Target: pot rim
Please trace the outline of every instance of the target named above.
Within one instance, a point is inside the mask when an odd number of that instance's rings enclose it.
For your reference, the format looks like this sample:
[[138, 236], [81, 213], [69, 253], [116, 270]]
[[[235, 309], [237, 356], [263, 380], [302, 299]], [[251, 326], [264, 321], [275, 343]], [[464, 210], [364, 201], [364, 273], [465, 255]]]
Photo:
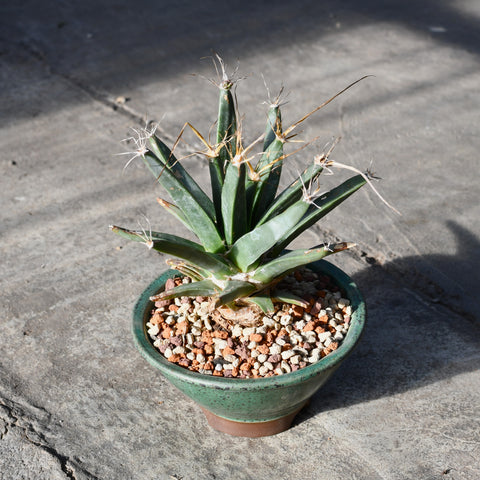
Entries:
[[244, 379], [211, 376], [194, 372], [170, 362], [155, 348], [149, 338], [146, 327], [146, 318], [154, 308], [154, 304], [149, 297], [159, 292], [167, 279], [180, 273], [173, 270], [168, 270], [154, 280], [142, 293], [134, 306], [132, 331], [136, 347], [147, 361], [166, 375], [175, 377], [189, 383], [220, 389], [236, 390], [259, 389], [269, 388], [273, 383], [277, 387], [305, 381], [315, 376], [320, 372], [337, 367], [353, 350], [360, 339], [366, 323], [366, 306], [363, 298], [357, 286], [348, 275], [339, 268], [324, 260], [305, 265], [318, 273], [323, 273], [331, 277], [334, 283], [344, 291], [352, 306], [353, 310], [349, 329], [347, 334], [337, 349], [317, 362], [293, 372], [267, 377]]

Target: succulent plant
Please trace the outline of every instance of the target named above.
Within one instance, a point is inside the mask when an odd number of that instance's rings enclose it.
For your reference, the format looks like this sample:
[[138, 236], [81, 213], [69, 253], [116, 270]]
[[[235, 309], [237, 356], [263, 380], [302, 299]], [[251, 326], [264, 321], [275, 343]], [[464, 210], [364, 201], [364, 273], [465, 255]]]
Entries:
[[[289, 185], [278, 193], [283, 161], [288, 156], [284, 152], [284, 145], [293, 136], [292, 131], [303, 121], [360, 80], [353, 83], [286, 129], [282, 129], [279, 97], [269, 106], [264, 134], [244, 148], [233, 82], [222, 67], [223, 76], [218, 86], [220, 90], [216, 138], [216, 143], [212, 146], [191, 124], [187, 124], [207, 148], [203, 153], [208, 159], [211, 184], [211, 199], [187, 172], [174, 154], [175, 146], [171, 149], [157, 136], [155, 128], [139, 130], [135, 139], [136, 147], [132, 157], [140, 157], [159, 183], [169, 194], [173, 203], [158, 198], [159, 203], [197, 236], [199, 243], [171, 234], [142, 229], [131, 230], [115, 226], [109, 227], [116, 233], [128, 239], [146, 244], [151, 249], [177, 257], [177, 260], [167, 260], [167, 264], [192, 280], [156, 295], [152, 300], [166, 300], [184, 296], [213, 298], [216, 307], [220, 307], [226, 318], [236, 318], [246, 309], [267, 313], [273, 310], [275, 300], [301, 304], [305, 301], [277, 288], [279, 281], [288, 274], [307, 264], [351, 247], [352, 243], [323, 244], [307, 249], [285, 250], [293, 240], [369, 181], [367, 174], [358, 173], [326, 193], [319, 193], [318, 179], [324, 169], [341, 165], [329, 159], [332, 148], [327, 152], [314, 158], [313, 162]], [[253, 155], [253, 147], [263, 141], [262, 153]]]

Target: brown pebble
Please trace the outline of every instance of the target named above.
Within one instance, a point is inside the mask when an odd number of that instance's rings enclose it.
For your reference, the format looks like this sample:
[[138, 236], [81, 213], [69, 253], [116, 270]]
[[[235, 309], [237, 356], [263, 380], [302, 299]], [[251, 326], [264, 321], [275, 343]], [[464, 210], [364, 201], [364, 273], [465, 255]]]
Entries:
[[178, 361], [178, 365], [182, 366], [183, 367], [189, 367], [191, 365], [191, 361], [187, 358], [182, 358]]
[[314, 321], [310, 321], [303, 327], [303, 331], [305, 332], [309, 331], [313, 331], [315, 327], [315, 323]]
[[263, 336], [261, 334], [257, 333], [252, 333], [249, 337], [250, 341], [253, 342], [259, 343], [260, 342], [263, 340]]
[[213, 371], [213, 376], [223, 376], [223, 372], [218, 371], [216, 370]]
[[203, 348], [205, 346], [205, 342], [200, 341], [196, 341], [192, 344], [197, 348]]
[[173, 332], [171, 328], [167, 326], [162, 332], [162, 334], [161, 334], [164, 339], [169, 339], [173, 334]]
[[207, 343], [204, 348], [205, 352], [207, 355], [211, 355], [214, 351], [214, 349], [212, 345], [208, 345]]
[[219, 330], [217, 330], [213, 332], [212, 335], [214, 338], [224, 339], [224, 340], [228, 338], [228, 333], [225, 331]]
[[177, 312], [179, 308], [176, 304], [171, 304], [170, 306], [169, 304], [168, 310], [172, 312]]
[[232, 355], [235, 354], [235, 351], [231, 348], [227, 346], [224, 350], [223, 348], [222, 354], [224, 357], [228, 355]]
[[293, 316], [297, 318], [301, 318], [303, 316], [304, 310], [301, 306], [297, 305], [293, 305], [292, 308]]
[[168, 361], [173, 363], [177, 363], [181, 358], [179, 354], [174, 354], [167, 358]]
[[258, 353], [264, 354], [268, 354], [269, 352], [269, 347], [267, 345], [262, 344], [260, 345], [259, 345], [255, 348], [260, 352]]
[[170, 278], [166, 280], [165, 287], [165, 291], [168, 291], [174, 288], [175, 287], [175, 283], [174, 279]]
[[188, 331], [188, 323], [185, 321], [181, 321], [176, 324], [176, 328], [175, 331], [176, 335], [185, 335]]

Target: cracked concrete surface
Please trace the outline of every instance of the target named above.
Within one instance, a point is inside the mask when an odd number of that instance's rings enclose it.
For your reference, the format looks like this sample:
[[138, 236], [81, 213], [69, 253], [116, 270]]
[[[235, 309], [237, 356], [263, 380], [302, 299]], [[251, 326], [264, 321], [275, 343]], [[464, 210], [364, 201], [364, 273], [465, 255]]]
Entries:
[[[480, 404], [478, 298], [480, 243], [478, 164], [480, 118], [478, 4], [472, 1], [361, 2], [306, 1], [265, 4], [201, 2], [91, 2], [6, 2], [0, 4], [0, 200], [0, 292], [0, 479], [248, 479], [253, 478], [474, 480], [480, 477], [478, 408]], [[357, 249], [331, 259], [355, 278], [369, 303], [369, 325], [359, 348], [297, 418], [293, 429], [271, 438], [256, 439], [232, 438], [210, 430], [195, 404], [179, 394], [136, 353], [130, 335], [130, 313], [137, 295], [164, 267], [164, 260], [139, 246], [122, 242], [108, 231], [108, 224], [134, 225], [143, 214], [167, 232], [186, 233], [170, 218], [162, 216], [154, 199], [161, 193], [141, 166], [133, 164], [124, 172], [121, 139], [146, 119], [161, 119], [160, 132], [170, 143], [187, 119], [205, 133], [215, 118], [217, 90], [200, 77], [212, 77], [211, 63], [200, 60], [214, 48], [233, 65], [239, 57], [241, 72], [253, 74], [239, 84], [238, 93], [248, 139], [263, 131], [265, 90], [261, 72], [273, 92], [283, 84], [290, 93], [283, 111], [284, 122], [291, 122], [363, 74], [375, 74], [310, 119], [303, 128], [302, 139], [321, 138], [298, 158], [316, 154], [335, 134], [344, 137], [335, 151], [337, 160], [365, 169], [371, 165], [383, 179], [377, 187], [403, 214], [399, 217], [387, 209], [365, 188], [297, 242], [303, 246], [330, 240], [357, 241]], [[199, 183], [207, 185], [205, 165], [196, 157], [185, 161]], [[190, 137], [184, 153], [198, 148]], [[290, 176], [302, 167], [301, 163], [291, 165]]]

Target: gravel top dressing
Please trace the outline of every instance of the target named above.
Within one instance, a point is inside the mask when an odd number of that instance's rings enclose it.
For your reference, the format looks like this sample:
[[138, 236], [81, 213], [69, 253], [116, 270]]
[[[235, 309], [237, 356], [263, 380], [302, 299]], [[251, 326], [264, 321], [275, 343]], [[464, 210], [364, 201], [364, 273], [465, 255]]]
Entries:
[[[177, 299], [158, 302], [147, 325], [148, 333], [155, 347], [171, 362], [193, 371], [208, 375], [243, 378], [257, 378], [283, 374], [298, 370], [316, 362], [338, 348], [348, 330], [352, 311], [349, 300], [342, 297], [340, 290], [331, 281], [329, 277], [305, 269], [285, 278], [281, 284], [283, 290], [287, 289], [308, 303], [307, 307], [280, 302], [275, 303], [275, 312], [262, 318], [256, 325], [246, 327], [213, 320], [210, 299], [203, 297]], [[191, 279], [177, 278], [167, 281], [166, 290]]]

